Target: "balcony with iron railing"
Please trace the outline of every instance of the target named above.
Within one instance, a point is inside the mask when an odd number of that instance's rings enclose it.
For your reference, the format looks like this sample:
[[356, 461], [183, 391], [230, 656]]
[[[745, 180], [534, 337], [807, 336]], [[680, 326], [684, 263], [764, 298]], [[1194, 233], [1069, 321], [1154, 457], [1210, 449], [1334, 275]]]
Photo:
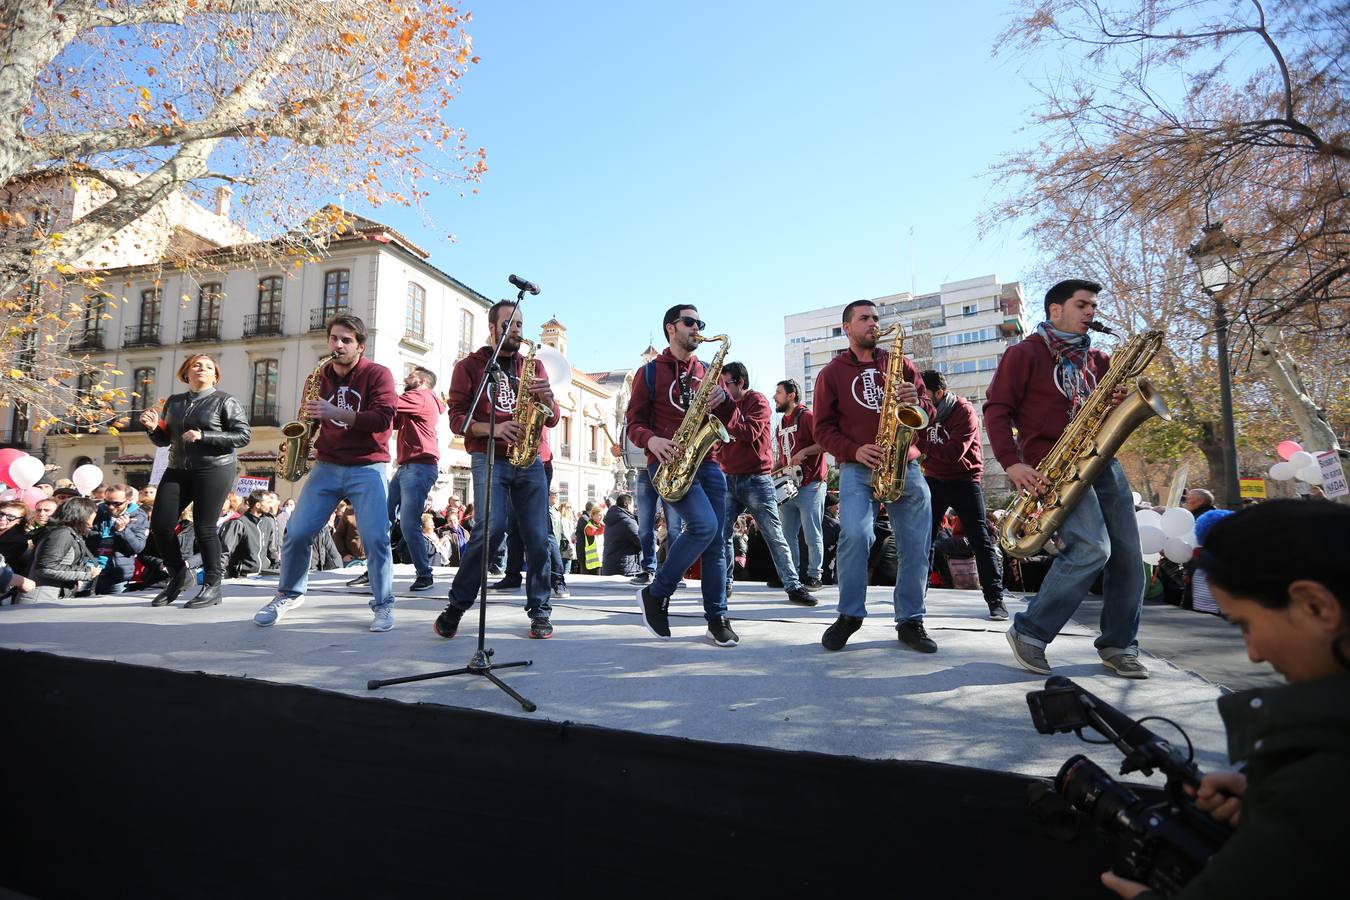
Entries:
[[276, 404], [255, 404], [250, 409], [249, 421], [251, 426], [271, 426], [275, 427], [280, 425], [278, 408]]
[[424, 351], [429, 351], [434, 347], [427, 338], [424, 330], [420, 329], [406, 329], [401, 343], [413, 349]]
[[279, 312], [271, 313], [259, 313], [251, 315], [245, 317], [244, 326], [244, 337], [283, 335], [283, 314]]
[[309, 332], [326, 331], [327, 321], [336, 316], [350, 314], [350, 308], [346, 306], [339, 307], [326, 307], [312, 310], [309, 322]]
[[182, 338], [183, 343], [188, 343], [214, 341], [219, 341], [221, 337], [220, 322], [218, 318], [200, 318], [188, 320], [184, 322]]
[[123, 346], [127, 348], [147, 346], [157, 346], [161, 344], [159, 322], [130, 325], [125, 328]]
[[71, 350], [78, 351], [104, 350], [104, 333], [99, 329], [89, 329], [74, 335], [71, 344]]

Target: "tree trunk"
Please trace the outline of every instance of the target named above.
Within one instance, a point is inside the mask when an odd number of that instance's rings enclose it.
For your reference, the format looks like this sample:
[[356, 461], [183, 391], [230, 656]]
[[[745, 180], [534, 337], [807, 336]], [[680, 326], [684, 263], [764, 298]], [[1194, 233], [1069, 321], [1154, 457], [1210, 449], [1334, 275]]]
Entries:
[[1234, 503], [1241, 499], [1227, 497], [1228, 484], [1225, 474], [1222, 430], [1217, 422], [1201, 420], [1198, 424], [1202, 434], [1196, 444], [1205, 459], [1208, 471], [1208, 482], [1204, 487], [1215, 495], [1216, 506], [1227, 509], [1235, 509]]

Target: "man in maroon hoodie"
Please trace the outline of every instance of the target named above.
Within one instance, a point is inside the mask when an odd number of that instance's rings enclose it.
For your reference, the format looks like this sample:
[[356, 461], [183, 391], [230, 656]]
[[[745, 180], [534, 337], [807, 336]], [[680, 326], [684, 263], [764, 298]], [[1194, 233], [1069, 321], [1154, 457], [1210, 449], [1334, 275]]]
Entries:
[[922, 466], [931, 497], [932, 533], [935, 538], [947, 508], [953, 509], [963, 525], [974, 553], [982, 589], [991, 620], [1007, 620], [1008, 612], [1004, 603], [1000, 555], [987, 526], [981, 483], [983, 467], [979, 420], [972, 403], [965, 398], [947, 391], [946, 377], [935, 369], [922, 372], [923, 382], [933, 397], [936, 413], [927, 427], [917, 434], [915, 444], [924, 456]]
[[[726, 476], [725, 558], [732, 559], [732, 540], [735, 524], [741, 513], [748, 510], [756, 522], [768, 548], [775, 568], [790, 601], [812, 607], [818, 602], [803, 586], [798, 576], [781, 524], [773, 481], [770, 474], [772, 466], [771, 414], [767, 398], [762, 393], [749, 389], [747, 368], [741, 362], [730, 362], [722, 370], [722, 385], [736, 407], [726, 427], [733, 441], [718, 446], [716, 458]], [[727, 568], [728, 596], [733, 588], [732, 567]]]
[[[684, 528], [670, 544], [664, 562], [649, 585], [637, 591], [637, 603], [646, 629], [660, 639], [670, 638], [668, 603], [680, 579], [696, 558], [701, 560], [701, 585], [708, 641], [723, 647], [736, 646], [739, 640], [727, 617], [725, 533], [726, 483], [722, 470], [709, 454], [697, 471], [691, 487], [683, 497], [670, 503], [682, 519]], [[631, 441], [645, 450], [649, 476], [654, 479], [660, 463], [674, 462], [683, 449], [671, 439], [682, 423], [691, 400], [698, 394], [707, 368], [694, 354], [704, 325], [693, 305], [678, 305], [666, 310], [662, 326], [669, 345], [654, 361], [653, 389], [649, 391], [645, 378], [634, 378], [627, 414], [627, 428]], [[711, 386], [706, 409], [724, 423], [730, 419], [736, 407], [720, 385]]]
[[363, 321], [353, 315], [338, 315], [328, 322], [328, 350], [336, 356], [321, 371], [319, 397], [305, 405], [301, 417], [321, 422], [315, 446], [319, 458], [310, 471], [301, 494], [287, 524], [276, 596], [254, 616], [255, 624], [269, 627], [303, 602], [313, 543], [342, 498], [348, 499], [354, 507], [359, 532], [366, 550], [372, 593], [370, 604], [375, 616], [369, 630], [382, 633], [393, 628], [392, 565], [389, 522], [386, 509], [389, 442], [397, 397], [391, 372], [386, 368], [363, 357], [368, 335]]
[[[774, 399], [777, 411], [782, 414], [776, 440], [778, 456], [775, 462], [775, 472], [794, 467], [800, 472], [797, 494], [789, 500], [779, 503], [779, 512], [794, 566], [806, 590], [815, 591], [821, 587], [824, 556], [823, 521], [827, 469], [823, 449], [815, 440], [814, 416], [811, 410], [800, 402], [800, 388], [795, 380], [789, 379], [777, 383]], [[804, 577], [800, 564], [799, 531], [804, 535], [807, 548], [807, 563]]]
[[[1096, 647], [1105, 666], [1124, 678], [1147, 678], [1149, 672], [1138, 660], [1137, 635], [1144, 587], [1143, 568], [1132, 491], [1118, 460], [1110, 461], [1062, 524], [1057, 534], [1063, 546], [1025, 612], [1018, 612], [1007, 635], [1017, 664], [1041, 675], [1051, 674], [1044, 648], [1056, 637], [1084, 599], [1099, 573], [1104, 573], [1104, 598]], [[1034, 334], [1005, 351], [989, 387], [984, 407], [985, 423], [994, 453], [1017, 490], [1037, 492], [1051, 484], [1037, 468], [1108, 370], [1109, 356], [1090, 347], [1089, 327], [1096, 315], [1099, 284], [1074, 278], [1056, 284], [1045, 293], [1046, 322], [1041, 323]], [[1112, 398], [1118, 404], [1127, 392], [1121, 387]]]
[[[489, 343], [455, 365], [448, 396], [449, 421], [453, 431], [465, 435], [466, 448], [471, 456], [475, 503], [481, 505], [491, 489], [490, 523], [478, 516], [449, 592], [448, 605], [433, 625], [438, 636], [454, 638], [464, 612], [471, 608], [481, 589], [483, 547], [499, 547], [510, 520], [518, 523], [524, 543], [526, 562], [526, 612], [531, 620], [530, 638], [544, 639], [552, 636], [550, 593], [552, 576], [548, 547], [547, 495], [549, 487], [543, 463], [538, 454], [526, 465], [517, 467], [508, 460], [508, 448], [525, 436], [523, 427], [514, 421], [516, 406], [522, 402], [541, 403], [550, 408], [545, 428], [556, 425], [560, 413], [542, 363], [536, 359], [527, 397], [518, 396], [524, 356], [521, 352], [522, 317], [510, 301], [499, 301], [489, 309]], [[506, 334], [497, 360], [503, 375], [495, 390], [490, 384], [482, 397], [473, 394], [502, 334]], [[487, 480], [489, 415], [495, 423], [494, 461], [490, 489]]]
[[[408, 590], [423, 591], [433, 588], [434, 582], [425, 542], [422, 538], [421, 518], [428, 496], [438, 477], [439, 447], [437, 439], [437, 424], [446, 407], [434, 391], [437, 380], [435, 373], [418, 365], [405, 376], [403, 393], [399, 395], [393, 425], [397, 432], [397, 469], [389, 485], [387, 507], [389, 521], [399, 523], [403, 540], [415, 567], [416, 577]], [[347, 583], [352, 586], [369, 584], [369, 571]]]
[[[840, 462], [840, 534], [836, 559], [839, 585], [839, 618], [822, 636], [822, 645], [833, 652], [843, 648], [851, 635], [861, 627], [865, 612], [869, 552], [875, 539], [874, 520], [878, 509], [871, 490], [871, 479], [884, 454], [876, 442], [883, 399], [890, 390], [901, 404], [920, 405], [931, 420], [935, 410], [914, 364], [903, 358], [901, 384], [886, 384], [889, 352], [877, 347], [880, 329], [877, 307], [870, 301], [855, 301], [845, 306], [841, 320], [850, 345], [819, 372], [815, 385], [816, 441]], [[918, 450], [911, 445], [903, 490], [900, 500], [886, 505], [899, 560], [893, 598], [897, 636], [903, 646], [923, 653], [936, 653], [937, 645], [924, 629], [923, 620], [931, 531], [929, 491], [918, 466]]]

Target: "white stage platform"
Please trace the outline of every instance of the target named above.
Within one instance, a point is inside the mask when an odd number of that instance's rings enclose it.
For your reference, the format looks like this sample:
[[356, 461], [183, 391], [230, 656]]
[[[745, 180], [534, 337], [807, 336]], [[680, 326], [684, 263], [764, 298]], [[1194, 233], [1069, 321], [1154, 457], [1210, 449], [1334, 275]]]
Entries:
[[[894, 636], [889, 589], [869, 589], [869, 618], [843, 652], [827, 653], [818, 641], [835, 616], [836, 588], [824, 588], [814, 609], [789, 604], [780, 590], [738, 585], [730, 611], [741, 646], [721, 649], [704, 642], [701, 603], [694, 591], [679, 591], [671, 605], [673, 639], [659, 642], [642, 628], [627, 578], [570, 576], [571, 599], [554, 602], [554, 638], [530, 641], [522, 593], [489, 595], [487, 642], [499, 661], [533, 659], [531, 667], [502, 670], [500, 676], [539, 707], [528, 714], [485, 679], [467, 676], [366, 690], [366, 681], [464, 666], [476, 643], [477, 607], [465, 616], [459, 636], [447, 642], [434, 634], [431, 624], [443, 607], [452, 570], [437, 571], [437, 587], [428, 594], [409, 594], [410, 566], [397, 566], [395, 630], [382, 634], [369, 633], [368, 596], [344, 586], [359, 570], [313, 574], [305, 604], [271, 629], [256, 627], [251, 616], [270, 596], [276, 579], [228, 581], [223, 605], [203, 610], [149, 607], [150, 592], [0, 608], [0, 646], [80, 657], [305, 685], [358, 696], [440, 704], [665, 735], [870, 758], [930, 761], [1031, 775], [1053, 775], [1068, 756], [1082, 751], [1114, 773], [1121, 757], [1113, 748], [1090, 747], [1070, 735], [1040, 736], [1032, 727], [1024, 696], [1044, 681], [1014, 664], [1004, 636], [1008, 623], [989, 621], [979, 592], [934, 590], [928, 595], [926, 625], [940, 647], [934, 656], [903, 649]], [[1047, 651], [1053, 668], [1132, 716], [1165, 716], [1187, 728], [1203, 770], [1226, 768], [1224, 731], [1215, 706], [1219, 688], [1158, 658], [1142, 655], [1153, 676], [1140, 682], [1117, 678], [1099, 664], [1090, 630], [1072, 623]], [[1164, 722], [1149, 727], [1170, 738]]]

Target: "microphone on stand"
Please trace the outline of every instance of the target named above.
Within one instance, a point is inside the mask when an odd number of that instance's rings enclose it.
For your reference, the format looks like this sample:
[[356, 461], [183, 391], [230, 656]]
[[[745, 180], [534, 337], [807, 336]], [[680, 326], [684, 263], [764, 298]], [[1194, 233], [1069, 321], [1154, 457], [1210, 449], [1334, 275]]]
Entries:
[[513, 274], [508, 279], [511, 284], [520, 290], [535, 295], [540, 294], [540, 288], [534, 284]]

